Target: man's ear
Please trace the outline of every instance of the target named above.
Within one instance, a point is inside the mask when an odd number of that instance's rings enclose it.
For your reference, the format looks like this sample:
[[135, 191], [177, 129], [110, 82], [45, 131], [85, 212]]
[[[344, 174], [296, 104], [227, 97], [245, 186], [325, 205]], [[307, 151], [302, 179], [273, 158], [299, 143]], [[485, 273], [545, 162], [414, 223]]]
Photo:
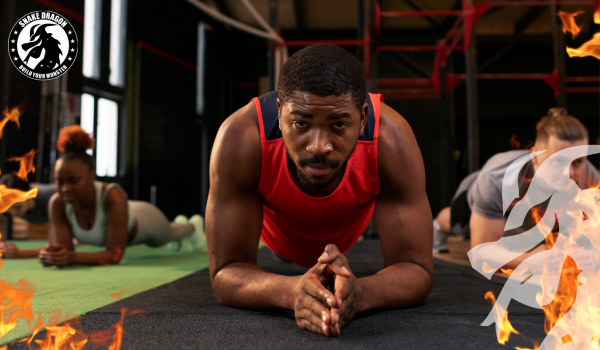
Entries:
[[[532, 160], [532, 164], [536, 166], [536, 168], [539, 164], [538, 163], [539, 161], [537, 157], [534, 157]], [[536, 149], [535, 143], [530, 149], [530, 153], [534, 153], [537, 152], [537, 147]]]
[[280, 111], [281, 105], [279, 99], [280, 98], [277, 98], [277, 102], [278, 118], [278, 126], [281, 131], [280, 122]]
[[360, 129], [359, 134], [359, 138], [364, 132], [364, 130], [366, 126], [367, 118], [369, 111], [369, 107], [368, 103], [364, 103], [361, 113]]

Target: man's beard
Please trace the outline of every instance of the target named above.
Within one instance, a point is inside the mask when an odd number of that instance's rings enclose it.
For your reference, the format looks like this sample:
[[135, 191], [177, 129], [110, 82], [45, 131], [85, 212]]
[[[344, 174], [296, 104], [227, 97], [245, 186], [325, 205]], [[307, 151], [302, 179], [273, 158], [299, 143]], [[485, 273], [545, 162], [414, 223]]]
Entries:
[[348, 161], [355, 149], [356, 142], [349, 155], [344, 162], [343, 166], [340, 167], [327, 182], [320, 184], [316, 184], [310, 181], [310, 180], [299, 168], [310, 165], [325, 165], [334, 168], [339, 166], [341, 162], [327, 159], [326, 156], [313, 155], [311, 158], [299, 160], [299, 164], [296, 164], [291, 156], [284, 140], [284, 146], [285, 146], [288, 159], [292, 161], [296, 167], [296, 172], [299, 180], [302, 185], [310, 189], [325, 189], [332, 185], [338, 178], [342, 176]]

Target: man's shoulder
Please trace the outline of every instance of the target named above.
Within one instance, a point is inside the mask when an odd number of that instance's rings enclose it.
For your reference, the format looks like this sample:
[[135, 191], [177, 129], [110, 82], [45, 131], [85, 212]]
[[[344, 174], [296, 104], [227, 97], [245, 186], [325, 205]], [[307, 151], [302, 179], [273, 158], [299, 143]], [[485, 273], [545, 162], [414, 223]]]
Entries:
[[250, 102], [236, 111], [227, 118], [224, 121], [220, 126], [219, 133], [223, 133], [222, 137], [233, 138], [238, 138], [239, 134], [256, 133], [259, 135], [259, 128], [258, 115], [254, 101], [250, 101]]
[[380, 108], [379, 129], [379, 133], [377, 149], [377, 168], [381, 192], [384, 193], [387, 189], [394, 193], [401, 193], [400, 189], [405, 190], [408, 183], [416, 187], [424, 187], [424, 168], [422, 156], [414, 134], [408, 122], [396, 111], [382, 102]]
[[513, 161], [526, 154], [530, 153], [529, 150], [513, 150], [509, 151], [498, 153], [491, 157], [484, 165], [481, 170], [481, 174], [490, 174], [499, 175], [503, 176], [504, 173]]
[[529, 153], [529, 150], [510, 150], [512, 151], [503, 152], [496, 154], [489, 159], [484, 165], [468, 190], [468, 202], [471, 208], [478, 212], [478, 214], [488, 218], [492, 218], [496, 219], [502, 217], [501, 208], [501, 191], [503, 178], [506, 170], [512, 162], [520, 157]]
[[262, 158], [259, 123], [255, 105], [252, 101], [227, 118], [220, 127], [214, 142], [210, 165], [211, 181], [219, 180], [219, 185], [247, 188], [257, 188], [260, 178]]
[[401, 147], [403, 143], [407, 141], [407, 137], [409, 138], [414, 137], [412, 130], [405, 118], [392, 108], [381, 101], [380, 107], [379, 126], [379, 143], [393, 147]]

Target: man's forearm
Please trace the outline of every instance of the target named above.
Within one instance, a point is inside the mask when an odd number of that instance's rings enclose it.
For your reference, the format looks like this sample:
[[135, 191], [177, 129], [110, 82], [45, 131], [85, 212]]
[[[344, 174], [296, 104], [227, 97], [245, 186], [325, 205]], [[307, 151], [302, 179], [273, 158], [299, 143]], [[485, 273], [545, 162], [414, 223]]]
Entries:
[[228, 265], [222, 268], [215, 276], [213, 283], [213, 288], [218, 300], [223, 304], [235, 307], [252, 309], [259, 308], [271, 308], [294, 309], [294, 301], [293, 294], [296, 283], [301, 276], [285, 276], [269, 273], [257, 266], [249, 263], [237, 262]]
[[428, 296], [431, 285], [431, 277], [427, 271], [422, 267], [416, 264], [407, 262], [401, 262], [389, 266], [374, 275], [358, 279], [357, 281], [360, 286], [361, 294], [357, 312], [367, 311], [373, 309], [392, 309], [418, 306], [424, 303]]

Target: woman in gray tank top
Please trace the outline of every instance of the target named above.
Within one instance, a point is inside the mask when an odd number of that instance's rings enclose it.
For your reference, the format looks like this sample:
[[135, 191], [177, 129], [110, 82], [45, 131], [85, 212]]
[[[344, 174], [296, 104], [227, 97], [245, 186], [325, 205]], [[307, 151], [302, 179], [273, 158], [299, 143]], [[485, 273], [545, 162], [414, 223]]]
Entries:
[[[174, 242], [175, 248], [182, 239], [189, 238], [193, 250], [202, 250], [205, 246], [203, 219], [199, 214], [189, 219], [179, 216], [173, 223], [169, 223], [163, 213], [150, 203], [139, 201], [129, 201], [125, 192], [116, 184], [109, 184], [96, 181], [95, 172], [95, 160], [86, 151], [92, 148], [94, 140], [79, 126], [69, 126], [61, 130], [57, 146], [61, 155], [55, 166], [55, 185], [57, 192], [50, 200], [49, 209], [50, 228], [49, 233], [49, 243], [38, 255], [43, 266], [63, 266], [71, 264], [93, 265], [119, 263], [127, 245], [144, 244], [155, 247]], [[106, 247], [105, 251], [92, 253], [86, 252], [76, 252], [72, 242], [73, 237], [77, 239], [80, 243]]]

